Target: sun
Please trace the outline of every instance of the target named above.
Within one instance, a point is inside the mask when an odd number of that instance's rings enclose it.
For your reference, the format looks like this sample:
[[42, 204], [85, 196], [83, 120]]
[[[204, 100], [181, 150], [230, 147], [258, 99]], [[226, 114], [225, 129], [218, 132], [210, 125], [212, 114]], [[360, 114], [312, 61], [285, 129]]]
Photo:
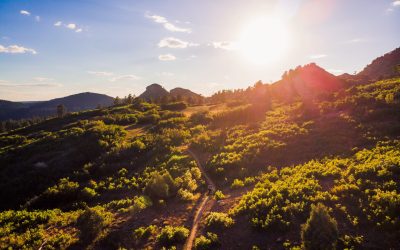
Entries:
[[288, 50], [290, 38], [288, 30], [286, 26], [276, 18], [259, 17], [253, 20], [246, 25], [244, 27], [239, 39], [238, 48], [243, 55], [250, 61], [256, 64], [267, 64], [276, 61], [284, 55]]

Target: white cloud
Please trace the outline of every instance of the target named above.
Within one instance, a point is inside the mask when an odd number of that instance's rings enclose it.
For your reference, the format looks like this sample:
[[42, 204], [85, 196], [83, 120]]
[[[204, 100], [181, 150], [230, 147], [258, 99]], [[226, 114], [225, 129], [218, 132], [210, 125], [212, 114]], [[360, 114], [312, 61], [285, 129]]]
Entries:
[[25, 10], [21, 10], [20, 13], [20, 14], [29, 16], [32, 14], [30, 12]]
[[40, 83], [12, 83], [4, 82], [4, 83], [0, 81], [0, 87], [62, 87], [63, 85], [59, 83], [48, 82]]
[[76, 24], [74, 23], [72, 23], [64, 24], [64, 26], [62, 21], [58, 21], [54, 23], [54, 26], [59, 27], [63, 26], [64, 27], [71, 30], [75, 31], [76, 33], [80, 33], [85, 30], [84, 29]]
[[198, 46], [200, 44], [186, 42], [176, 38], [170, 37], [162, 39], [158, 44], [158, 47], [163, 48], [163, 47], [174, 48], [185, 48], [194, 46]]
[[104, 76], [102, 77], [109, 76], [113, 76], [114, 74], [113, 72], [99, 71], [88, 71], [88, 73], [93, 75], [100, 76]]
[[236, 44], [234, 42], [226, 41], [222, 41], [218, 42], [213, 42], [211, 45], [215, 48], [217, 49], [232, 50], [236, 49]]
[[165, 17], [157, 15], [152, 15], [146, 14], [145, 16], [150, 19], [154, 21], [156, 23], [163, 24], [164, 28], [170, 31], [175, 32], [180, 32], [191, 33], [191, 29], [178, 27], [167, 20]]
[[76, 29], [77, 25], [73, 23], [70, 23], [65, 26], [65, 27], [72, 30]]
[[159, 23], [166, 23], [168, 22], [166, 18], [158, 15], [150, 15], [146, 14], [146, 17], [153, 20], [154, 22]]
[[339, 74], [343, 73], [343, 70], [339, 69], [328, 69], [327, 71], [333, 74]]
[[4, 53], [19, 54], [29, 53], [33, 54], [37, 54], [37, 53], [34, 49], [28, 48], [26, 48], [22, 46], [15, 45], [11, 45], [7, 47], [5, 47], [2, 45], [0, 45], [0, 53]]
[[400, 0], [395, 0], [397, 1], [392, 2], [392, 5], [396, 7], [400, 6]]
[[159, 55], [158, 59], [162, 61], [171, 61], [176, 60], [176, 57], [174, 55], [170, 54], [162, 54], [164, 55]]
[[164, 76], [168, 77], [172, 77], [175, 75], [173, 73], [169, 72], [162, 72], [161, 75]]
[[352, 39], [342, 42], [346, 44], [351, 44], [356, 43], [365, 42], [366, 40], [362, 38], [355, 38], [353, 39]]
[[34, 77], [33, 80], [40, 82], [44, 82], [51, 81], [54, 79], [43, 77]]
[[318, 59], [327, 57], [327, 55], [325, 54], [313, 54], [315, 55], [310, 55], [309, 58], [312, 59]]
[[140, 77], [132, 74], [122, 75], [116, 75], [115, 73], [106, 71], [87, 71], [87, 73], [94, 75], [98, 77], [112, 77], [108, 79], [111, 83], [112, 82], [123, 80], [131, 81], [140, 79]]
[[41, 19], [40, 16], [35, 16], [35, 20], [38, 22], [40, 22]]
[[127, 81], [132, 81], [140, 79], [141, 78], [137, 76], [132, 74], [128, 74], [130, 75], [121, 75], [114, 77], [109, 80], [112, 82], [124, 80]]
[[167, 22], [168, 23], [164, 23], [164, 27], [168, 30], [174, 32], [182, 32], [191, 33], [191, 29], [186, 28], [182, 28], [178, 27], [171, 23]]

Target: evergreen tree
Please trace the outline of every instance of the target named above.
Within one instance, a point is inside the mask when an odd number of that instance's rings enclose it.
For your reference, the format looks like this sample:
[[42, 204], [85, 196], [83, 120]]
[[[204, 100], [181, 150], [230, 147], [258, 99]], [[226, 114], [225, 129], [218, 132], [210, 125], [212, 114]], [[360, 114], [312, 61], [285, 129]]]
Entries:
[[117, 96], [116, 96], [114, 100], [114, 105], [119, 105], [121, 102], [120, 98]]
[[66, 109], [64, 105], [61, 104], [57, 106], [57, 115], [60, 119], [61, 118], [65, 115], [66, 111]]
[[330, 250], [336, 248], [336, 244], [338, 237], [338, 233], [337, 224], [336, 220], [329, 215], [327, 207], [320, 203], [316, 205], [312, 205], [311, 209], [310, 216], [306, 222], [302, 227], [301, 236], [303, 243], [304, 249], [309, 250]]

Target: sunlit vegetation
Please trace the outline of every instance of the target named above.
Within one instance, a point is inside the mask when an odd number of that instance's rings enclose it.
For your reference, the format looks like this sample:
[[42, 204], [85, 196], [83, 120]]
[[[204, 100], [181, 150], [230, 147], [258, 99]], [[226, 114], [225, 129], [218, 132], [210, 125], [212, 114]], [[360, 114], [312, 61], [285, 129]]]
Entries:
[[[305, 101], [299, 95], [284, 99], [274, 94], [270, 87], [259, 82], [245, 90], [221, 91], [201, 102], [201, 106], [176, 97], [151, 103], [132, 96], [117, 100], [114, 106], [87, 111], [65, 114], [61, 117], [3, 125], [0, 143], [0, 248], [26, 249], [107, 248], [145, 249], [181, 247], [187, 239], [194, 212], [201, 198], [208, 195], [212, 211], [205, 211], [202, 217], [200, 229], [193, 244], [196, 249], [215, 249], [232, 247], [226, 238], [239, 227], [250, 229], [234, 238], [255, 249], [273, 241], [272, 247], [292, 249], [323, 249], [398, 248], [400, 203], [400, 144], [399, 140], [400, 80], [396, 78], [361, 85], [351, 84], [336, 92], [321, 94]], [[216, 184], [215, 193], [207, 193], [207, 183], [194, 158], [187, 151], [188, 147], [199, 156], [205, 170]], [[253, 243], [248, 231], [263, 237]]]
[[[250, 224], [257, 228], [268, 231], [280, 230], [283, 234], [291, 230], [296, 230], [298, 221], [305, 221], [313, 204], [322, 203], [328, 208], [340, 223], [338, 227], [339, 235], [342, 236], [340, 244], [347, 244], [349, 237], [356, 237], [366, 240], [377, 247], [386, 244], [389, 249], [395, 238], [399, 238], [399, 232], [396, 228], [400, 226], [398, 218], [400, 204], [398, 184], [400, 161], [399, 141], [379, 143], [375, 148], [368, 150], [361, 150], [352, 157], [327, 159], [320, 161], [313, 161], [293, 167], [287, 167], [280, 170], [273, 170], [263, 175], [262, 179], [251, 192], [245, 195], [239, 203], [230, 213], [237, 215], [243, 214], [248, 216]], [[332, 221], [320, 204], [311, 212], [311, 216], [304, 229], [303, 237], [315, 237], [310, 229], [323, 233], [324, 228], [313, 220], [324, 220]], [[363, 228], [369, 228], [377, 233], [373, 236], [366, 234], [361, 237], [350, 233], [355, 232], [363, 232]], [[332, 222], [332, 228], [327, 228], [330, 236], [334, 238], [336, 224]], [[380, 242], [381, 237], [388, 239], [386, 243]], [[328, 222], [323, 224], [328, 227]], [[332, 239], [331, 244], [335, 243]]]
[[227, 228], [233, 225], [234, 224], [234, 220], [226, 214], [225, 213], [211, 212], [206, 218], [206, 226], [210, 228], [216, 229], [220, 229]]
[[215, 249], [219, 247], [220, 247], [220, 243], [218, 239], [218, 235], [210, 232], [207, 232], [206, 236], [201, 235], [201, 236], [195, 239], [195, 243], [194, 245], [196, 250], [202, 250]]
[[157, 238], [158, 243], [163, 246], [172, 246], [177, 244], [184, 243], [184, 241], [189, 235], [189, 231], [187, 228], [183, 227], [179, 227], [165, 226], [161, 231]]

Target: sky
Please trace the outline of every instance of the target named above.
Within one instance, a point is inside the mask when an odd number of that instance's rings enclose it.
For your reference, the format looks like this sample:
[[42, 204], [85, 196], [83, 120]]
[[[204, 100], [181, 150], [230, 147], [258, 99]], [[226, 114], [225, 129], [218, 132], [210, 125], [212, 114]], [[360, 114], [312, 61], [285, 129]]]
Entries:
[[184, 87], [207, 96], [221, 89], [245, 88], [259, 80], [267, 83], [279, 80], [284, 71], [313, 61], [333, 74], [352, 73], [361, 70], [375, 58], [400, 46], [400, 0], [253, 0], [201, 0], [62, 0], [0, 0], [0, 99], [19, 101], [47, 100], [81, 92], [95, 92], [113, 96], [140, 95], [150, 83], [159, 83], [168, 90], [177, 87]]

